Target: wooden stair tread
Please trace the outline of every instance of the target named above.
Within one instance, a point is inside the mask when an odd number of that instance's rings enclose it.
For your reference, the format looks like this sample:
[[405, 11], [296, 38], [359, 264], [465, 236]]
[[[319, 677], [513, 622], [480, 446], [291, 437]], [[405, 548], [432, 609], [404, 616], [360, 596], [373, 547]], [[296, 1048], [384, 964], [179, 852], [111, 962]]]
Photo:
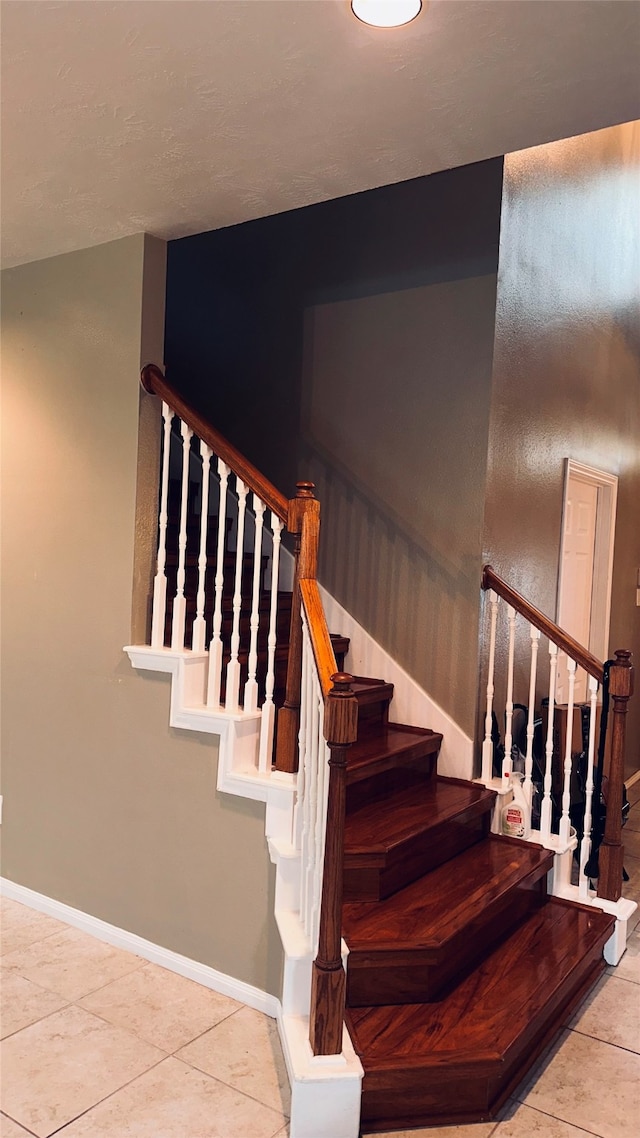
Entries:
[[394, 689], [393, 684], [388, 683], [382, 679], [370, 677], [353, 676], [352, 690], [358, 700], [359, 705], [365, 705], [369, 703], [376, 703], [382, 700], [390, 700], [393, 696]]
[[532, 875], [538, 878], [553, 866], [553, 854], [536, 845], [494, 835], [462, 852], [454, 860], [440, 866], [385, 900], [372, 902], [348, 902], [343, 905], [343, 934], [351, 951], [365, 950], [369, 953], [405, 950], [438, 952], [446, 949], [447, 944], [469, 924], [480, 917], [488, 906]]
[[349, 749], [347, 760], [347, 782], [350, 783], [371, 775], [375, 770], [388, 765], [390, 760], [398, 761], [426, 756], [435, 752], [439, 749], [443, 736], [429, 729], [390, 723], [374, 730], [364, 729], [362, 736]]
[[616, 920], [598, 910], [553, 898], [529, 917], [450, 993], [438, 1002], [349, 1009], [347, 1016], [352, 1039], [367, 1074], [376, 1070], [441, 1069], [454, 1057], [468, 1066], [499, 1064], [510, 1047], [522, 1038], [524, 1028], [534, 1028], [534, 1023], [589, 954], [599, 954]]
[[347, 814], [345, 832], [345, 856], [357, 854], [384, 854], [414, 836], [470, 811], [485, 812], [493, 804], [495, 794], [481, 786], [454, 779], [439, 776], [420, 785], [398, 791], [389, 798], [371, 802], [360, 807], [352, 814]]
[[[350, 644], [350, 639], [347, 637], [339, 633], [330, 633], [330, 639], [335, 652], [340, 652], [344, 654], [348, 652]], [[292, 594], [288, 594], [290, 598]]]

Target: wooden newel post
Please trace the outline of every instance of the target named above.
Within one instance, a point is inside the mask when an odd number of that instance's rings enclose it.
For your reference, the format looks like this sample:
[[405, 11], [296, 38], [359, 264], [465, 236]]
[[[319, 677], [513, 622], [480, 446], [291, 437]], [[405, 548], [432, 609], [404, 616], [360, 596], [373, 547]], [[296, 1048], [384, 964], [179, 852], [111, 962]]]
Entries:
[[300, 712], [302, 665], [302, 638], [300, 580], [306, 578], [316, 579], [317, 575], [317, 560], [320, 504], [314, 496], [314, 484], [310, 482], [298, 482], [296, 498], [290, 500], [287, 527], [290, 532], [296, 535], [294, 579], [292, 593], [289, 646], [285, 701], [277, 713], [275, 765], [277, 770], [292, 773], [298, 770], [298, 736]]
[[317, 955], [313, 965], [310, 1017], [310, 1043], [314, 1055], [333, 1055], [341, 1053], [345, 1004], [346, 978], [342, 962], [341, 943], [347, 751], [357, 735], [358, 704], [351, 690], [352, 676], [338, 672], [331, 677], [333, 687], [326, 698], [324, 734], [330, 749], [329, 767], [330, 771], [321, 906]]
[[598, 896], [616, 902], [621, 897], [624, 848], [621, 839], [622, 790], [624, 779], [624, 764], [627, 703], [633, 692], [633, 670], [631, 652], [619, 650], [615, 652], [616, 662], [610, 666], [609, 691], [613, 704], [612, 713], [610, 762], [607, 795], [605, 832], [599, 854]]

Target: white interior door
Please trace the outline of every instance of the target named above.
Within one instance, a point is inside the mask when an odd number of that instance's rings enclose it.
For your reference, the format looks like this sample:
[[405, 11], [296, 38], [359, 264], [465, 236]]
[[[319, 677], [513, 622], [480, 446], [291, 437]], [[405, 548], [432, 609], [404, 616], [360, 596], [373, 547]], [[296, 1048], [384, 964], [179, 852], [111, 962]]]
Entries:
[[[569, 469], [564, 510], [558, 624], [588, 650], [591, 640], [592, 600], [596, 543], [596, 530], [599, 488], [595, 483], [584, 480]], [[568, 696], [566, 654], [558, 653], [557, 702], [566, 703]], [[586, 673], [578, 668], [573, 700], [582, 702], [587, 698]]]

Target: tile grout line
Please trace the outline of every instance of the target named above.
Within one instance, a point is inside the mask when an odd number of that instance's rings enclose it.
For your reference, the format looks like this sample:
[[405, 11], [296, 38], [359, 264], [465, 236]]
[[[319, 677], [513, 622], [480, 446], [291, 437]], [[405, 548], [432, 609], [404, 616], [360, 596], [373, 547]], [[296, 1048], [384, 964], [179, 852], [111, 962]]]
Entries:
[[[277, 1134], [283, 1125], [287, 1125], [290, 1119], [290, 1115], [284, 1108], [278, 1109], [273, 1107], [245, 1091], [233, 1086], [222, 1079], [201, 1068], [178, 1055], [178, 1052], [185, 1048], [222, 1024], [226, 1022], [243, 1010], [242, 1005], [231, 1011], [224, 1017], [173, 1050], [164, 1052], [161, 1059], [154, 1063], [145, 1071], [127, 1081], [120, 1087], [99, 1099], [86, 1110], [82, 1112], [46, 1137], [50, 1138], [54, 1135], [63, 1133], [67, 1127], [109, 1099], [158, 1066], [168, 1058], [172, 1057], [189, 1068], [208, 1078], [212, 1079], [235, 1093], [239, 1094], [260, 1106], [278, 1113], [284, 1121], [273, 1134]], [[119, 1027], [99, 1013], [82, 1006], [79, 1001], [90, 995], [94, 995], [121, 979], [131, 975], [149, 963], [143, 958], [138, 958], [139, 963], [134, 967], [120, 976], [69, 1000], [59, 1009], [39, 1018], [10, 1034], [7, 1039], [12, 1037], [29, 1028], [34, 1026], [67, 1009], [73, 1007], [92, 1015], [110, 1027]], [[62, 930], [57, 930], [33, 941], [26, 945], [20, 946], [11, 951], [18, 951], [22, 948], [26, 949], [57, 935], [63, 935], [67, 929], [75, 931], [73, 926], [67, 926]], [[63, 994], [45, 986], [37, 981], [32, 980], [17, 969], [10, 969], [16, 974], [33, 984], [41, 990], [66, 999]], [[126, 1027], [130, 1035], [148, 1045], [156, 1046], [158, 1045]], [[166, 973], [171, 974], [170, 970], [163, 969]], [[162, 965], [156, 966], [162, 968]]]
[[[217, 1076], [212, 1075], [208, 1072], [175, 1054], [172, 1057], [194, 1070], [210, 1078], [231, 1090], [239, 1094], [265, 1108], [278, 1111], [277, 1109], [257, 1098], [245, 1091], [233, 1086]], [[290, 1114], [283, 1109], [281, 1113], [287, 1124], [290, 1120]]]
[[595, 1131], [587, 1130], [583, 1127], [576, 1124], [542, 1109], [538, 1107], [534, 1107], [524, 1102], [519, 1102], [519, 1104], [545, 1117], [550, 1118], [563, 1123], [586, 1135], [588, 1135], [592, 1138], [605, 1138], [605, 1136]]
[[[108, 1019], [104, 1013], [83, 1006], [79, 1001], [86, 997], [84, 995], [76, 1000], [70, 1002], [69, 1006], [74, 1006], [87, 1013], [95, 1016], [109, 1026], [118, 1028], [127, 1031], [141, 1042], [158, 1047], [158, 1049], [163, 1050], [157, 1043], [129, 1027], [122, 1027], [122, 1025], [114, 1023], [112, 1020]], [[239, 1012], [243, 1008], [236, 1008], [221, 1019], [193, 1037], [185, 1042], [180, 1044], [174, 1049], [165, 1052], [166, 1057], [179, 1057], [177, 1053], [182, 1049], [199, 1039], [208, 1032], [213, 1030]], [[103, 989], [97, 989], [85, 995], [92, 995]], [[188, 1062], [187, 1065], [192, 1066]], [[186, 1063], [188, 1061], [182, 1060]], [[105, 985], [107, 988], [109, 985]]]
[[46, 1135], [45, 1138], [54, 1138], [54, 1135], [63, 1134], [65, 1129], [73, 1124], [83, 1117], [87, 1115], [98, 1106], [107, 1101], [133, 1083], [138, 1079], [143, 1077], [160, 1065], [171, 1056], [165, 1053], [162, 1057], [145, 1070], [128, 1080], [118, 1088], [98, 1100], [85, 1110], [80, 1112], [62, 1126]]
[[601, 1043], [607, 1046], [623, 1051], [628, 1054], [640, 1056], [640, 1051], [636, 1051], [632, 1047], [628, 1047], [622, 1044], [613, 1043], [609, 1041], [582, 1031], [578, 1028], [568, 1028], [569, 1031], [573, 1033], [578, 1034], [583, 1038], [591, 1039], [595, 1042]]
[[27, 1134], [33, 1138], [38, 1138], [38, 1136], [34, 1134], [34, 1132], [30, 1130], [21, 1123], [15, 1119], [5, 1111], [0, 1111], [0, 1118], [5, 1117], [12, 1121], [17, 1125], [24, 1129]]
[[[0, 967], [3, 967], [2, 962], [3, 958], [10, 956], [13, 952], [17, 952], [31, 947], [53, 937], [54, 936], [59, 935], [73, 927], [65, 924], [63, 922], [59, 922], [64, 928], [46, 934], [42, 937], [38, 937], [33, 940], [11, 949], [7, 952], [0, 952]], [[36, 910], [29, 910], [32, 912], [39, 912]], [[49, 918], [53, 920], [58, 918]]]
[[[66, 1010], [74, 1005], [73, 1001], [69, 1001], [60, 1008], [42, 1015], [30, 1023], [26, 1024], [12, 1032], [9, 1033], [0, 1040], [3, 1043], [24, 1031], [29, 1029], [59, 1013]], [[44, 989], [48, 992], [50, 990]]]
[[[226, 1087], [232, 1091], [267, 1109], [274, 1110], [274, 1113], [279, 1113], [284, 1120], [284, 1126], [290, 1122], [290, 1115], [284, 1108], [279, 1110], [232, 1085], [227, 1082], [181, 1057], [177, 1053], [181, 1048], [190, 1045], [186, 1043], [177, 1048], [174, 1052], [164, 1052], [161, 1058], [152, 1064], [144, 1071], [134, 1076], [108, 1094], [98, 1100], [85, 1110], [79, 1113], [65, 1123], [61, 1127], [47, 1135], [46, 1138], [53, 1138], [54, 1135], [63, 1134], [65, 1129], [90, 1112], [139, 1079], [145, 1076], [168, 1059], [173, 1058], [185, 1066]], [[63, 1011], [70, 1007], [77, 1007], [88, 1014], [93, 1014], [103, 1022], [112, 1027], [117, 1026], [105, 1020], [97, 1013], [90, 1012], [72, 1000], [63, 1008], [57, 1011]], [[24, 1030], [43, 1022], [58, 1012], [51, 1012], [16, 1032], [5, 1038], [10, 1038]], [[148, 1040], [134, 1032], [129, 1031], [129, 1034], [143, 1043], [157, 1047], [157, 1044], [150, 1044]], [[219, 1024], [215, 1024], [188, 1042], [193, 1042], [209, 1031], [215, 1029]], [[237, 1008], [218, 1023], [225, 1022], [242, 1009]], [[274, 1133], [274, 1137], [282, 1127], [281, 1124]], [[17, 1124], [22, 1127], [22, 1123], [14, 1119]]]
[[69, 997], [54, 988], [48, 987], [39, 981], [35, 981], [29, 976], [17, 968], [10, 968], [0, 965], [0, 971], [3, 966], [6, 971], [17, 975], [40, 988], [44, 991], [57, 996], [63, 999], [67, 1000], [67, 1005], [77, 1005], [78, 1001], [90, 995], [95, 994], [111, 984], [132, 974], [139, 969], [140, 966], [136, 966], [129, 971], [124, 973], [120, 976], [85, 992], [80, 995]]
[[[209, 1032], [214, 1030], [223, 1023], [225, 1023], [243, 1009], [239, 1007], [230, 1012], [225, 1016], [214, 1024], [200, 1032], [185, 1043], [180, 1045], [171, 1052], [173, 1056], [178, 1057], [178, 1052], [200, 1039]], [[192, 1066], [187, 1060], [183, 1060], [187, 1065]]]

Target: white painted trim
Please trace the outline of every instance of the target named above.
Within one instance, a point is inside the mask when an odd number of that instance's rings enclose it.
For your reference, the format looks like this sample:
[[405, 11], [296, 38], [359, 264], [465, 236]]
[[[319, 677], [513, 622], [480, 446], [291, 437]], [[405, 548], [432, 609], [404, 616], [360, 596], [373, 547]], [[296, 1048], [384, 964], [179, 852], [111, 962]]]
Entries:
[[142, 938], [136, 934], [120, 928], [91, 915], [4, 878], [0, 878], [0, 894], [61, 921], [115, 947], [121, 948], [224, 995], [276, 1019], [280, 1016], [280, 1002], [278, 998], [260, 989], [199, 962]]
[[258, 772], [261, 712], [228, 711], [206, 707], [205, 696], [208, 654], [184, 649], [154, 648], [145, 645], [130, 645], [123, 648], [135, 669], [168, 673], [171, 677], [169, 721], [171, 727], [214, 734], [219, 737], [217, 790], [259, 801], [267, 801], [271, 774]]
[[[177, 650], [130, 645], [123, 648], [135, 669], [169, 673], [172, 677], [170, 712], [170, 726], [216, 734], [220, 737], [217, 788], [224, 792], [267, 802], [272, 774], [258, 774], [260, 713], [228, 712], [207, 707], [204, 700], [208, 655], [185, 649]], [[348, 669], [356, 675], [378, 676], [395, 686], [390, 718], [395, 722], [427, 727], [443, 734], [443, 740], [438, 760], [439, 774], [472, 780], [474, 761], [474, 742], [459, 726], [349, 613], [324, 587], [319, 586], [330, 631], [349, 637]], [[293, 570], [294, 559], [283, 546], [281, 555], [285, 579]]]
[[591, 618], [589, 644], [584, 646], [599, 659], [605, 660], [609, 654], [609, 638], [616, 512], [617, 506], [618, 476], [567, 458], [565, 466], [556, 612], [556, 622], [561, 625], [560, 615], [562, 610], [563, 590], [563, 546], [569, 482], [572, 477], [580, 481], [598, 487], [595, 528]]
[[438, 772], [443, 775], [471, 780], [473, 776], [474, 742], [461, 728], [418, 684], [328, 592], [320, 585], [321, 596], [330, 631], [349, 637], [350, 645], [347, 669], [354, 674], [378, 677], [394, 685], [394, 696], [389, 714], [392, 721], [429, 728], [443, 734], [443, 740], [438, 760]]
[[617, 901], [611, 901], [598, 897], [594, 890], [590, 890], [587, 899], [580, 897], [578, 887], [565, 882], [560, 881], [553, 891], [554, 896], [560, 897], [584, 905], [590, 905], [616, 917], [614, 931], [604, 947], [603, 953], [606, 961], [611, 967], [617, 965], [625, 952], [628, 935], [628, 922], [638, 908], [638, 903], [630, 899], [622, 897]]
[[313, 1056], [309, 1042], [309, 1021], [307, 1017], [279, 1014], [278, 1025], [292, 1091], [291, 1113], [289, 1138], [358, 1138], [360, 1130], [361, 1092], [363, 1068], [355, 1052], [348, 1031], [344, 1028], [342, 1054], [333, 1056]]

